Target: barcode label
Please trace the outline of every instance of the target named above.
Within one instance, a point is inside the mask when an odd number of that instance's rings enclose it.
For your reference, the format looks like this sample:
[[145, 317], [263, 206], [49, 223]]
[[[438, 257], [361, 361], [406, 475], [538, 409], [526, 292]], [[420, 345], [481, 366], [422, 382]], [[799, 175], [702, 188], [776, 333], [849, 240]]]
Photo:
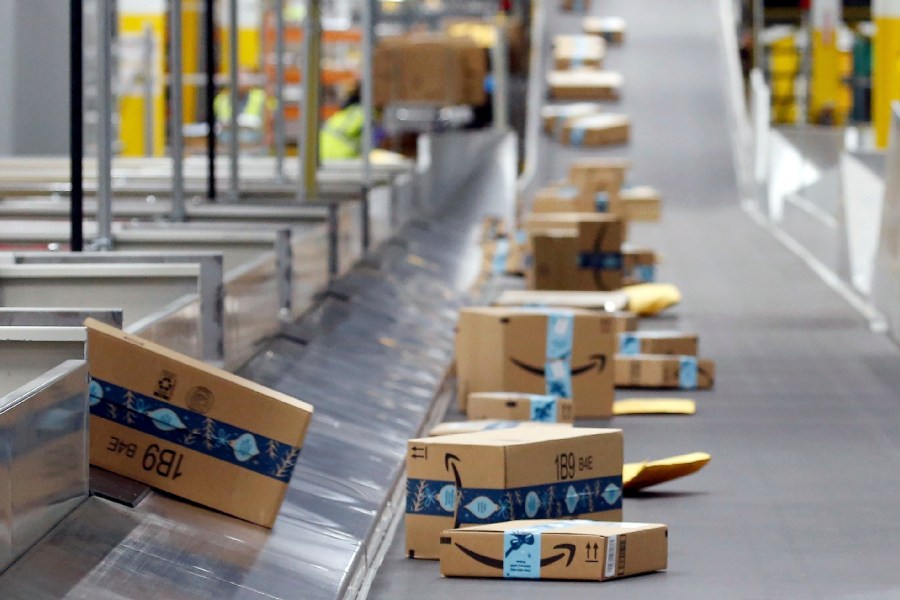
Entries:
[[607, 537], [605, 568], [604, 577], [608, 578], [616, 576], [617, 566], [618, 535]]

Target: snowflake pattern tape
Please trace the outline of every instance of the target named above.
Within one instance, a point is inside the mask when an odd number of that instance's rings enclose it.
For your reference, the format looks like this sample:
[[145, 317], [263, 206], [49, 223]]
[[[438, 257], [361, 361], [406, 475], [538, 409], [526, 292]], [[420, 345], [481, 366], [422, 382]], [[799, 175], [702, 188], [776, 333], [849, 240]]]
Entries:
[[581, 252], [578, 257], [578, 267], [582, 269], [587, 269], [603, 271], [604, 270], [622, 270], [624, 261], [623, 256], [620, 252]]
[[519, 519], [542, 519], [570, 517], [622, 508], [622, 476], [610, 476], [583, 480], [507, 489], [486, 489], [468, 488], [456, 489], [453, 482], [422, 479], [411, 479], [407, 480], [406, 513], [413, 514], [454, 517], [457, 505], [460, 512], [458, 521], [462, 524], [487, 524]]
[[177, 445], [287, 483], [301, 450], [292, 446], [159, 400], [137, 393], [115, 384], [92, 378], [90, 385], [90, 410], [91, 414]]

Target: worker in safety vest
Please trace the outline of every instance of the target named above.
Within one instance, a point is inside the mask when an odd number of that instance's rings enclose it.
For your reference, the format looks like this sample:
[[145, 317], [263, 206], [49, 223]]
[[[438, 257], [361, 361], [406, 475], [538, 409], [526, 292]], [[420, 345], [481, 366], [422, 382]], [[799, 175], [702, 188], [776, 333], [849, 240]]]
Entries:
[[342, 106], [341, 110], [330, 117], [324, 124], [321, 130], [319, 141], [320, 156], [322, 160], [331, 160], [356, 158], [361, 155], [361, 145], [364, 126], [364, 113], [361, 102], [358, 86], [349, 96]]
[[[239, 85], [238, 92], [238, 111], [237, 122], [239, 130], [238, 137], [241, 144], [257, 144], [262, 142], [266, 111], [269, 107], [270, 102], [264, 89], [252, 86], [251, 75], [242, 71], [238, 76]], [[223, 137], [227, 139], [232, 113], [230, 90], [226, 88], [218, 93], [214, 100], [214, 111], [219, 128], [223, 133]]]

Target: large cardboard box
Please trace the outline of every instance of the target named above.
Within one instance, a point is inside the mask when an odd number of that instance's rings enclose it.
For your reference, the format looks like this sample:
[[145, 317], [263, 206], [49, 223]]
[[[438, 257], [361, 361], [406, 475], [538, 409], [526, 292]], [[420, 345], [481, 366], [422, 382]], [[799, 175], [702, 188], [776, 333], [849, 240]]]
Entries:
[[619, 114], [599, 114], [572, 118], [565, 121], [560, 136], [560, 141], [569, 145], [589, 147], [594, 146], [603, 146], [628, 143], [630, 136], [631, 123], [629, 117]]
[[619, 99], [624, 81], [622, 74], [617, 72], [588, 69], [575, 69], [562, 71], [556, 70], [547, 74], [547, 82], [551, 98], [558, 100], [615, 100]]
[[548, 213], [529, 215], [524, 227], [531, 232], [532, 266], [527, 276], [530, 288], [541, 290], [606, 291], [621, 289], [623, 280], [623, 260], [621, 249], [624, 233], [623, 223], [617, 216], [601, 213]]
[[633, 388], [653, 388], [690, 390], [695, 389], [709, 389], [714, 385], [715, 375], [715, 364], [712, 360], [700, 359], [694, 356], [664, 355], [626, 355], [618, 354], [615, 360], [615, 373], [616, 387]]
[[655, 222], [660, 220], [662, 211], [662, 198], [660, 192], [649, 186], [637, 186], [620, 189], [619, 196], [623, 211], [623, 216], [630, 221], [638, 221]]
[[617, 346], [615, 317], [600, 311], [569, 309], [497, 307], [462, 308], [458, 322], [456, 341], [458, 400], [461, 411], [466, 412], [468, 394], [476, 392], [506, 391], [539, 394], [553, 394], [574, 400], [576, 418], [606, 418], [611, 416], [614, 391], [612, 357]]
[[520, 520], [445, 531], [441, 537], [441, 573], [448, 577], [469, 577], [601, 581], [667, 569], [668, 534], [667, 526], [659, 524], [605, 522], [585, 520], [553, 520], [525, 521]]
[[561, 133], [562, 125], [564, 121], [570, 118], [594, 115], [602, 113], [602, 105], [590, 102], [582, 103], [553, 104], [543, 106], [541, 110], [541, 118], [545, 132], [558, 137]]
[[697, 334], [674, 331], [636, 331], [619, 333], [619, 341], [618, 354], [623, 355], [651, 354], [660, 355], [674, 355], [697, 356], [699, 348], [699, 340]]
[[583, 68], [588, 67], [597, 69], [601, 68], [606, 54], [606, 43], [601, 37], [585, 34], [576, 35], [558, 35], [553, 38], [553, 50], [554, 68], [559, 70]]
[[440, 552], [440, 538], [445, 529], [496, 523], [518, 519], [594, 518], [615, 521], [621, 521], [623, 456], [623, 439], [621, 430], [548, 426], [520, 428], [416, 439], [407, 442], [406, 548], [409, 558], [438, 559]]
[[314, 409], [308, 404], [104, 324], [87, 319], [90, 384], [90, 446], [91, 464], [142, 482], [169, 493], [266, 527], [273, 526], [296, 462]]
[[467, 415], [470, 420], [496, 419], [553, 423], [574, 423], [574, 403], [569, 399], [553, 395], [545, 395], [508, 392], [477, 392], [469, 394], [467, 402]]
[[583, 18], [582, 26], [585, 33], [600, 36], [608, 43], [612, 45], [620, 45], [624, 43], [626, 35], [627, 28], [625, 20], [620, 17], [600, 17], [592, 16]]
[[644, 283], [650, 283], [656, 281], [656, 266], [659, 262], [658, 257], [654, 251], [646, 248], [632, 247], [625, 246], [622, 251], [623, 257], [623, 285], [634, 285]]

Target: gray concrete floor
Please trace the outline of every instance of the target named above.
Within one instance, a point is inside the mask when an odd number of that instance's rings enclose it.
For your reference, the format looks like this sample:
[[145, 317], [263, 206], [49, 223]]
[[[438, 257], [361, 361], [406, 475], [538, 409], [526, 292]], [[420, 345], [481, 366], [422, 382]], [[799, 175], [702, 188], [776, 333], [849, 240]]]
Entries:
[[[374, 583], [370, 598], [400, 600], [413, 599], [564, 598], [750, 598], [900, 598], [900, 572], [896, 539], [900, 538], [900, 351], [884, 337], [870, 332], [862, 319], [804, 265], [740, 210], [727, 120], [721, 50], [715, 0], [596, 0], [593, 13], [625, 16], [630, 29], [626, 47], [611, 50], [608, 65], [625, 73], [627, 89], [619, 107], [634, 118], [632, 142], [628, 149], [603, 153], [629, 156], [634, 160], [633, 182], [657, 185], [667, 198], [663, 223], [633, 227], [632, 240], [655, 247], [665, 256], [659, 279], [679, 284], [686, 299], [671, 315], [643, 322], [644, 329], [677, 328], [700, 332], [702, 354], [718, 361], [717, 388], [695, 394], [699, 413], [692, 417], [633, 417], [614, 420], [625, 431], [627, 461], [655, 458], [699, 450], [713, 454], [711, 465], [695, 476], [661, 486], [625, 502], [625, 520], [666, 522], [670, 527], [670, 567], [668, 572], [601, 584], [441, 579], [437, 563], [405, 559], [402, 527]], [[574, 152], [545, 141], [541, 161], [542, 180], [561, 177]], [[553, 32], [577, 32], [580, 19], [553, 14], [550, 19]]]

